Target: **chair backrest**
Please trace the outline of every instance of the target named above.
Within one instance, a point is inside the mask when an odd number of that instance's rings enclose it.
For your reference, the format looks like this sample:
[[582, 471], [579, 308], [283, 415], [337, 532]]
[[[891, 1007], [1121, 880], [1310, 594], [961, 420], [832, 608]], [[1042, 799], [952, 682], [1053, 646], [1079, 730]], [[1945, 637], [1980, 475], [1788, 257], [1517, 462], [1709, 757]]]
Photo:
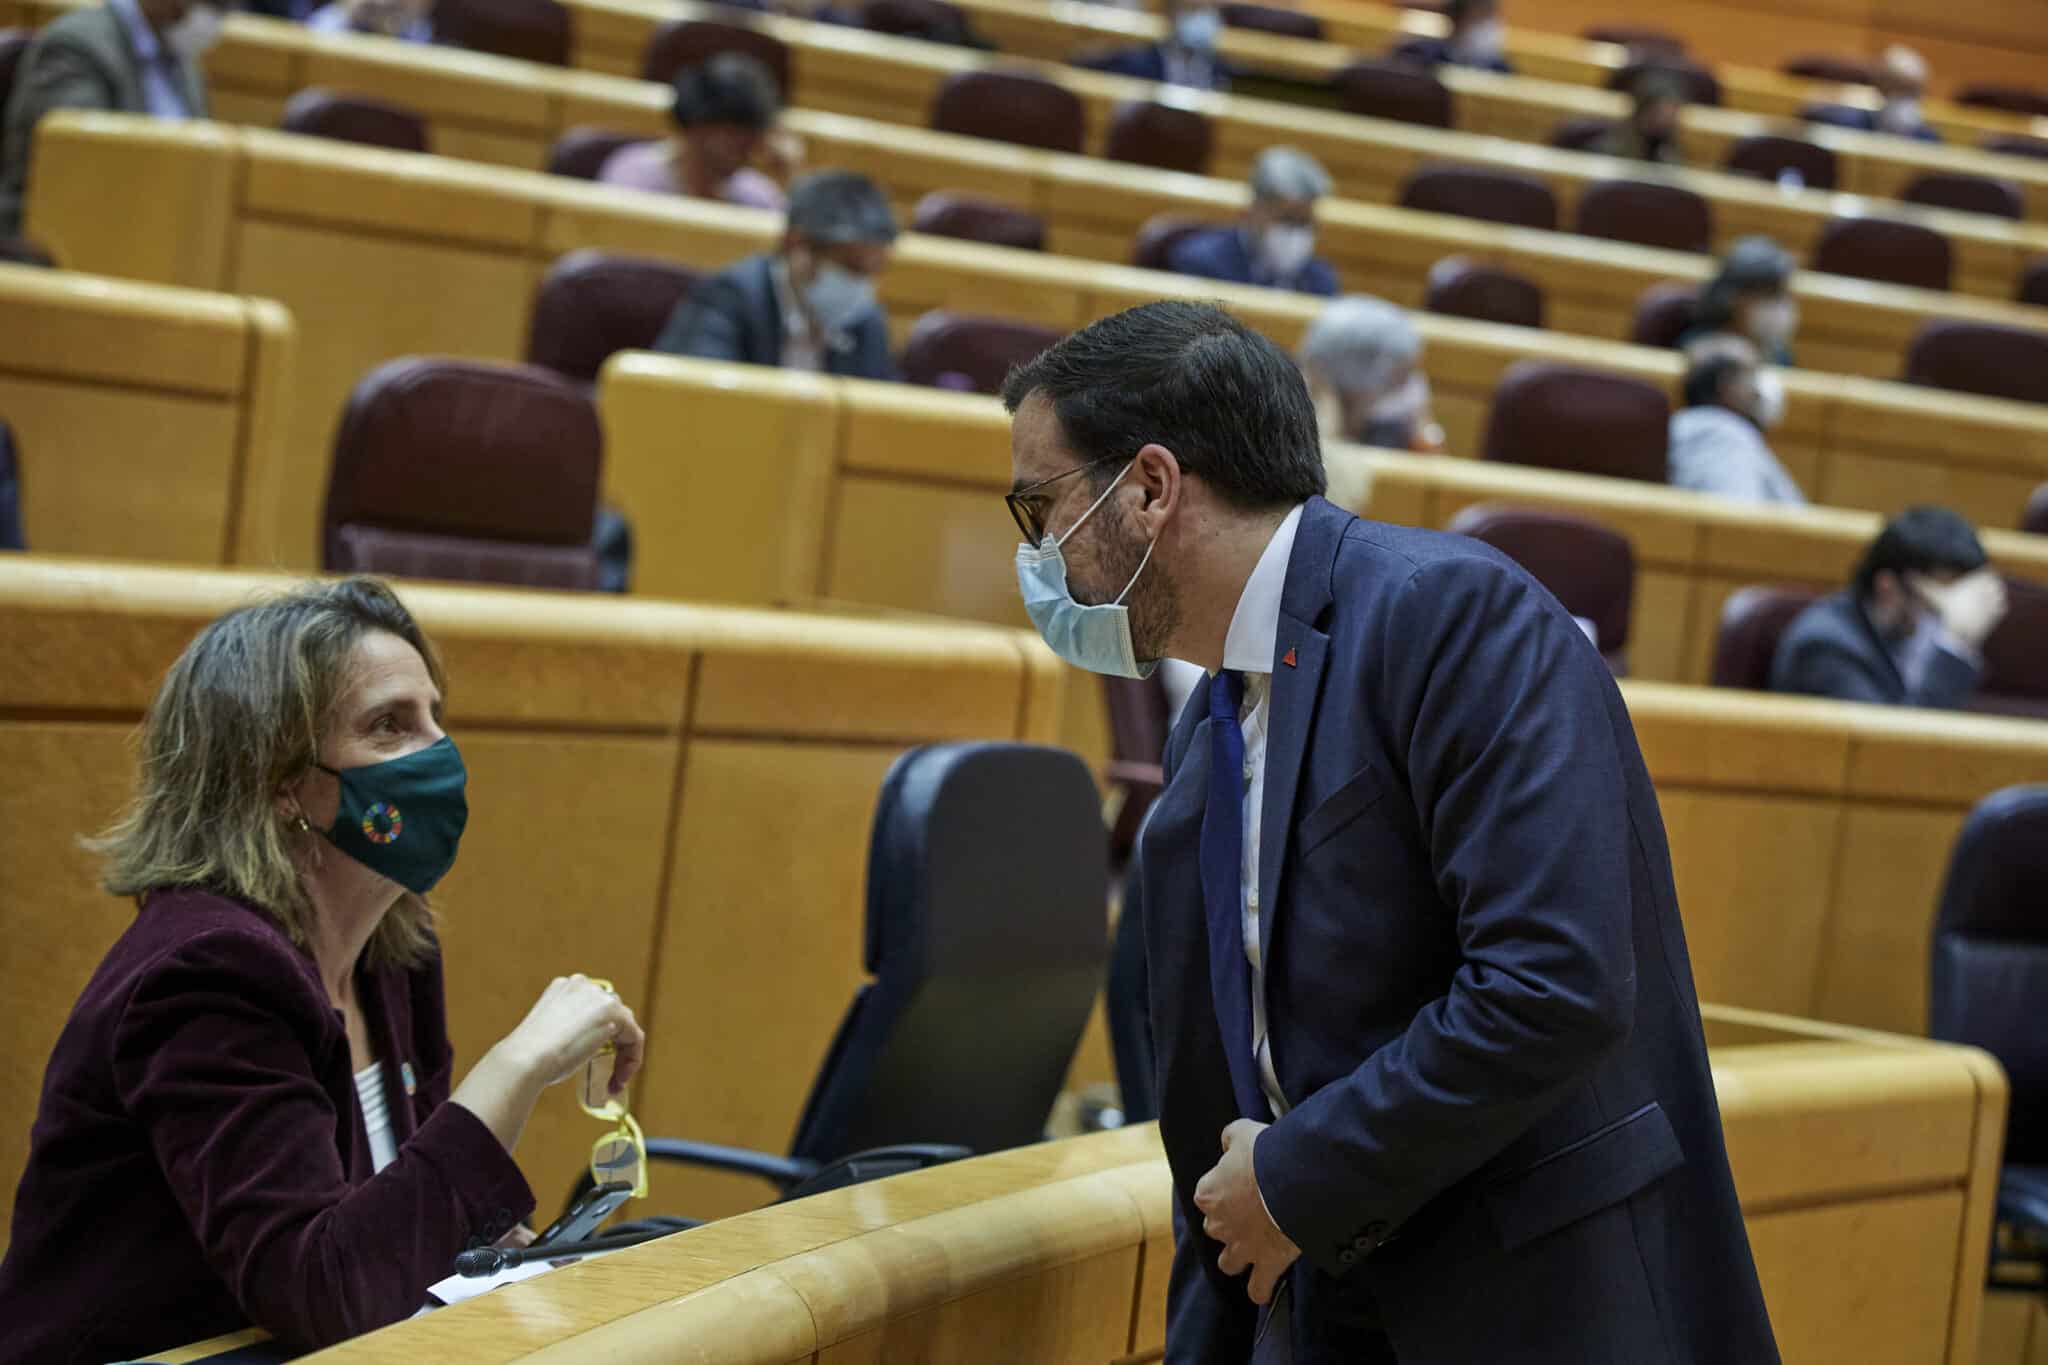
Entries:
[[1206, 174], [1213, 147], [1213, 128], [1209, 119], [1199, 112], [1151, 102], [1125, 101], [1114, 107], [1103, 151], [1105, 159], [1194, 174]]
[[9, 236], [0, 236], [0, 263], [46, 267], [54, 267], [56, 262], [49, 252], [38, 243], [23, 237]]
[[1404, 184], [1398, 201], [1401, 207], [1546, 230], [1556, 230], [1559, 215], [1555, 195], [1544, 181], [1515, 173], [1460, 166], [1426, 165], [1417, 169]]
[[1724, 604], [1718, 624], [1710, 680], [1712, 686], [1760, 691], [1768, 691], [1772, 665], [1780, 637], [1793, 620], [1822, 594], [1810, 588], [1794, 586], [1750, 586], [1735, 592]]
[[1922, 325], [1909, 345], [1903, 378], [1908, 382], [1962, 392], [2048, 404], [2048, 333], [2004, 325], [1936, 318]]
[[1667, 479], [1669, 402], [1658, 386], [1639, 378], [1548, 361], [1522, 360], [1510, 367], [1496, 386], [1482, 439], [1483, 459], [1662, 483]]
[[280, 125], [282, 131], [398, 150], [425, 152], [429, 147], [427, 123], [418, 112], [380, 100], [345, 94], [316, 87], [301, 90], [287, 101]]
[[651, 347], [668, 318], [698, 280], [698, 273], [669, 261], [585, 248], [563, 255], [549, 269], [537, 289], [526, 355], [527, 361], [584, 384], [594, 383], [605, 360], [618, 351]]
[[1808, 263], [1810, 269], [1926, 289], [1946, 291], [1952, 282], [1953, 256], [1949, 242], [1942, 234], [1923, 225], [1876, 218], [1831, 219], [1823, 228]]
[[1341, 107], [1351, 113], [1430, 127], [1450, 129], [1455, 119], [1452, 92], [1433, 74], [1401, 62], [1368, 60], [1352, 63], [1338, 72], [1334, 79]]
[[2035, 488], [2028, 500], [2019, 524], [2019, 530], [2033, 534], [2048, 534], [2048, 483], [2043, 483]]
[[1029, 250], [1044, 250], [1047, 226], [1039, 215], [989, 198], [950, 191], [936, 191], [924, 196], [913, 209], [912, 226], [913, 231]]
[[551, 65], [568, 66], [571, 52], [571, 20], [568, 8], [554, 0], [437, 0], [434, 8], [435, 40], [457, 47]]
[[1571, 614], [1593, 622], [1596, 646], [1617, 674], [1624, 674], [1635, 581], [1635, 562], [1629, 538], [1588, 518], [1557, 511], [1492, 504], [1477, 504], [1463, 509], [1448, 523], [1447, 530], [1487, 543], [1516, 561], [1559, 600]]
[[2048, 117], [2048, 90], [1992, 83], [1974, 83], [1964, 87], [1952, 97], [1955, 103], [1995, 109], [2036, 117]]
[[568, 588], [594, 588], [599, 566], [591, 542], [600, 478], [602, 439], [594, 403], [569, 380], [539, 367], [441, 358], [405, 357], [380, 365], [359, 382], [349, 398], [336, 439], [325, 510], [323, 568], [332, 572], [364, 572]]
[[2025, 264], [2021, 271], [2015, 294], [2016, 301], [2027, 304], [2048, 306], [2048, 256], [2043, 256]]
[[1122, 796], [1109, 830], [1112, 866], [1130, 861], [1144, 819], [1157, 793], [1164, 754], [1173, 719], [1163, 671], [1157, 671], [1144, 680], [1103, 675], [1102, 684], [1108, 719], [1112, 760], [1108, 776]]
[[25, 550], [26, 545], [21, 513], [22, 494], [20, 465], [11, 428], [4, 421], [0, 421], [0, 550]]
[[1956, 210], [1997, 216], [2017, 220], [2025, 216], [2024, 198], [2017, 184], [2003, 179], [1959, 173], [1930, 173], [1920, 175], [1910, 182], [1899, 196], [1903, 201]]
[[970, 44], [971, 27], [965, 12], [943, 0], [869, 0], [862, 12], [862, 27], [874, 32], [926, 41], [960, 45]]
[[1141, 225], [1134, 239], [1132, 264], [1140, 268], [1154, 270], [1169, 270], [1168, 258], [1179, 242], [1190, 235], [1216, 227], [1213, 221], [1181, 214], [1162, 214], [1149, 219]]
[[1424, 307], [1429, 312], [1538, 329], [1544, 325], [1545, 299], [1541, 288], [1528, 278], [1505, 268], [1461, 257], [1449, 257], [1434, 264], [1427, 277]]
[[1633, 344], [1668, 349], [1676, 347], [1683, 336], [1692, 326], [1700, 291], [1698, 284], [1675, 282], [1661, 282], [1647, 288], [1638, 299], [1629, 339]]
[[1676, 185], [1652, 181], [1612, 180], [1588, 185], [1581, 194], [1574, 230], [1580, 234], [1700, 254], [1710, 249], [1712, 238], [1712, 214], [1708, 202], [1695, 191]]
[[985, 1153], [1039, 1142], [1104, 977], [1107, 960], [1107, 846], [1095, 781], [1081, 758], [1066, 750], [1008, 742], [920, 746], [897, 759], [882, 782], [870, 843], [864, 964], [875, 980], [859, 989], [820, 1069], [792, 1143], [792, 1157], [825, 1161], [896, 1142], [950, 1143]]
[[1801, 139], [1768, 134], [1741, 137], [1731, 147], [1724, 166], [1728, 171], [1776, 182], [1787, 169], [1796, 172], [1802, 185], [1808, 188], [1831, 190], [1836, 187], [1838, 174], [1837, 158], [1831, 150]]
[[10, 96], [15, 75], [22, 57], [34, 37], [33, 31], [25, 28], [0, 28], [0, 110], [4, 110]]
[[1597, 116], [1579, 116], [1564, 121], [1554, 129], [1549, 140], [1551, 146], [1567, 150], [1590, 151], [1599, 146], [1616, 124], [1615, 120]]
[[595, 181], [608, 160], [624, 147], [649, 140], [644, 134], [625, 133], [602, 128], [584, 126], [568, 129], [551, 147], [546, 165], [548, 173]]
[[2008, 612], [1983, 643], [1983, 670], [1974, 709], [2039, 716], [2048, 715], [2048, 585], [2009, 576], [2005, 578]]
[[2041, 159], [2048, 159], [2048, 138], [2036, 137], [2023, 134], [2004, 134], [1987, 137], [1980, 145], [1983, 151]]
[[1220, 8], [1222, 22], [1229, 27], [1265, 32], [1290, 37], [1321, 41], [1324, 37], [1324, 27], [1317, 16], [1296, 10], [1245, 3], [1225, 3]]
[[1634, 90], [1639, 80], [1652, 73], [1668, 77], [1677, 84], [1684, 102], [1717, 107], [1723, 101], [1720, 83], [1710, 69], [1677, 55], [1647, 52], [1638, 47], [1634, 59], [1612, 72], [1607, 83], [1609, 89], [1625, 92]]
[[1669, 31], [1647, 26], [1624, 24], [1596, 24], [1582, 29], [1581, 36], [1590, 41], [1613, 43], [1629, 48], [1632, 53], [1648, 55], [1657, 54], [1676, 58], [1684, 54], [1686, 46], [1683, 38]]
[[1779, 68], [1784, 74], [1800, 78], [1845, 84], [1868, 85], [1874, 83], [1874, 65], [1867, 59], [1819, 53], [1800, 54], [1786, 60]]
[[2048, 786], [2008, 787], [1981, 800], [1966, 819], [1953, 850], [1935, 918], [1930, 961], [1930, 1033], [1936, 1039], [1983, 1048], [1999, 1059], [2011, 1089], [2003, 1160], [2009, 1165], [2048, 1164], [2048, 1049], [2041, 1045], [2041, 1002], [2048, 997]]
[[743, 14], [733, 12], [733, 23], [702, 20], [673, 20], [662, 23], [651, 36], [642, 55], [641, 78], [669, 84], [681, 71], [701, 64], [718, 55], [730, 52], [754, 58], [770, 71], [786, 99], [790, 90], [790, 54], [787, 45], [777, 38], [745, 23]]
[[908, 334], [899, 364], [906, 382], [985, 394], [996, 394], [1011, 369], [1037, 356], [1065, 335], [1057, 329], [1003, 318], [971, 316], [936, 309], [919, 317]]
[[930, 111], [929, 125], [937, 130], [1074, 154], [1083, 151], [1085, 121], [1083, 105], [1075, 94], [1050, 80], [1030, 72], [987, 70], [954, 73], [942, 83]]

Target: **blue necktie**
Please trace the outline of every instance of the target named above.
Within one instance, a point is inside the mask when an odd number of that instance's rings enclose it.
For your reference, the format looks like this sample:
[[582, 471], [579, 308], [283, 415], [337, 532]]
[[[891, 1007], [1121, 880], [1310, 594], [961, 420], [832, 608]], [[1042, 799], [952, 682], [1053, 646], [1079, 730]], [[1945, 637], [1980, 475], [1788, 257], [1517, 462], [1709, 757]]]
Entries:
[[1251, 1049], [1252, 1017], [1249, 964], [1245, 955], [1243, 925], [1244, 775], [1245, 747], [1239, 715], [1244, 686], [1241, 672], [1221, 670], [1210, 687], [1209, 780], [1200, 838], [1200, 871], [1208, 929], [1212, 996], [1239, 1116], [1266, 1120], [1272, 1112], [1259, 1084]]

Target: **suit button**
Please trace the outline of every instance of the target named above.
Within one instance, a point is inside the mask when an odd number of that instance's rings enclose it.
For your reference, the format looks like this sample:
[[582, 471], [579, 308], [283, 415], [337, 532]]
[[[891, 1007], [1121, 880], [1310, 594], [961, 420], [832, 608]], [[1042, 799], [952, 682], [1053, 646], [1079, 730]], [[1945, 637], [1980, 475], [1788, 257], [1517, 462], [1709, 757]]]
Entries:
[[1354, 1264], [1358, 1258], [1359, 1253], [1353, 1249], [1347, 1248], [1340, 1252], [1338, 1257], [1340, 1264], [1347, 1266]]

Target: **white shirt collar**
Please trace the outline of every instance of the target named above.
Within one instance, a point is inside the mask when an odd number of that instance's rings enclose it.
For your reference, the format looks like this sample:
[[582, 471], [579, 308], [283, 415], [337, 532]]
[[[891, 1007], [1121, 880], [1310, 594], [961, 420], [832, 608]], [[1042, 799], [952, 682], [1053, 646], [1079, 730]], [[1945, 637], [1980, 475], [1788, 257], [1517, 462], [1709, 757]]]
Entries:
[[1276, 529], [1247, 580], [1227, 631], [1222, 667], [1248, 673], [1270, 674], [1274, 667], [1278, 623], [1291, 554], [1302, 513], [1302, 505], [1295, 506]]

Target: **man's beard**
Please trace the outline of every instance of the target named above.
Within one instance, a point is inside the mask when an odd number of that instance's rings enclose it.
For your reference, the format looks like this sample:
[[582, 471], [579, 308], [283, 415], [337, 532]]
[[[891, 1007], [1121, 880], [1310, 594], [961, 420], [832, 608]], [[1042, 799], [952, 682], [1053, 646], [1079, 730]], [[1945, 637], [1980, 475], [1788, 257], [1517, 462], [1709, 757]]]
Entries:
[[1130, 584], [1124, 603], [1128, 610], [1134, 657], [1142, 663], [1162, 659], [1181, 622], [1175, 585], [1156, 562], [1147, 562], [1148, 545], [1121, 519], [1112, 527], [1105, 527], [1097, 551], [1098, 570], [1109, 587], [1095, 602], [1110, 602]]

